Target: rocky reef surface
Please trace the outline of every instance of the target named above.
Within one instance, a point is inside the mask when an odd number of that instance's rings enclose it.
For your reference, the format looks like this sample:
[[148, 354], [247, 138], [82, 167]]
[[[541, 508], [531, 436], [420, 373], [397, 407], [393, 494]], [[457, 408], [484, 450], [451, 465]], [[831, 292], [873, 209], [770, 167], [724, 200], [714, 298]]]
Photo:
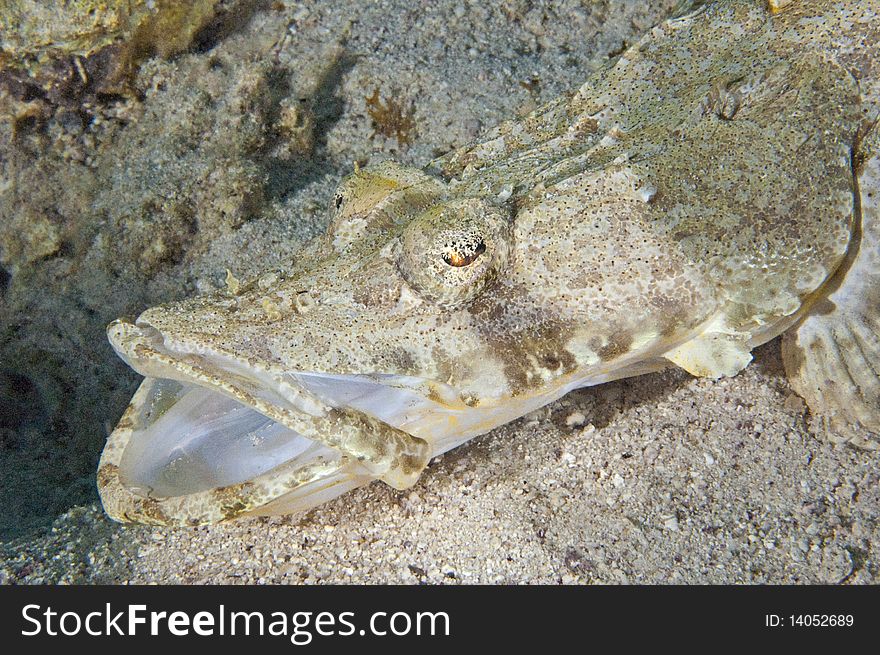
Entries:
[[[115, 356], [103, 333], [109, 320], [221, 285], [228, 269], [240, 278], [294, 261], [303, 243], [323, 230], [334, 185], [355, 166], [390, 158], [420, 166], [498, 123], [569, 90], [669, 12], [676, 0], [465, 1], [223, 0], [197, 3], [190, 13], [167, 8], [181, 3], [127, 3], [135, 12], [119, 23], [106, 17], [113, 2], [62, 3], [106, 23], [85, 42], [54, 26], [52, 48], [32, 34], [11, 33], [12, 13], [0, 17], [0, 224], [0, 535], [0, 582], [279, 582], [350, 581], [514, 582], [732, 581], [871, 582], [877, 575], [877, 457], [830, 444], [785, 383], [775, 343], [761, 349], [749, 371], [717, 384], [669, 372], [582, 391], [449, 454], [410, 492], [401, 494], [373, 484], [299, 518], [261, 519], [210, 528], [175, 530], [116, 526], [95, 507], [94, 470], [103, 442], [141, 379]], [[2, 11], [32, 15], [42, 3], [18, 0]]]

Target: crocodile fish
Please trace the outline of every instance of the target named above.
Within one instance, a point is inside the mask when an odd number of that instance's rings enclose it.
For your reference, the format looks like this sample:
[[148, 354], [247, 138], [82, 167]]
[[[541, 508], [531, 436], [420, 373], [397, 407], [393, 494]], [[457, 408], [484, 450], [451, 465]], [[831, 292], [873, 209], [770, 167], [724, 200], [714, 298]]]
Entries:
[[229, 275], [227, 289], [148, 309], [133, 322], [119, 320], [107, 329], [117, 354], [145, 378], [105, 446], [96, 478], [104, 507], [114, 520], [195, 526], [250, 515], [299, 512], [377, 479], [401, 490], [414, 484], [433, 457], [580, 388], [673, 366], [710, 378], [735, 375], [751, 362], [751, 349], [783, 333], [783, 356], [788, 378], [814, 414], [858, 446], [877, 446], [880, 419], [880, 0], [721, 0], [692, 4], [660, 24], [576, 90], [492, 131], [422, 170], [387, 162], [355, 170], [336, 190], [328, 232], [309, 244], [292, 267], [240, 283]]

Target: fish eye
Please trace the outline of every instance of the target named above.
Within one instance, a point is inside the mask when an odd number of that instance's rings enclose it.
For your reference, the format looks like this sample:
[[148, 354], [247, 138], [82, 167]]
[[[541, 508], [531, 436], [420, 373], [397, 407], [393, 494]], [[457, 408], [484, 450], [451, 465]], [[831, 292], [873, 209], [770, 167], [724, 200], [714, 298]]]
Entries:
[[476, 244], [472, 242], [461, 244], [452, 244], [442, 256], [446, 264], [453, 267], [463, 267], [468, 266], [474, 262], [478, 257], [486, 251], [486, 245], [484, 239], [480, 239]]
[[397, 259], [398, 269], [412, 290], [426, 300], [447, 308], [458, 308], [473, 300], [491, 284], [507, 264], [511, 248], [512, 232], [508, 214], [501, 208], [481, 199], [461, 199], [432, 205], [408, 224], [401, 235]]
[[335, 196], [334, 203], [336, 210], [340, 209], [340, 208], [343, 203], [343, 198], [342, 194], [338, 194]]

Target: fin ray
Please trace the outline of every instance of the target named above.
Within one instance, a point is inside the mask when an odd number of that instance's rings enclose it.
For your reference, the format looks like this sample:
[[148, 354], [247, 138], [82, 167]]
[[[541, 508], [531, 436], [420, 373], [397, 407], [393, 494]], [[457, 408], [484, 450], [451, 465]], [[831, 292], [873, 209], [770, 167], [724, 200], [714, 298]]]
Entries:
[[853, 167], [855, 184], [854, 223], [850, 250], [840, 270], [826, 283], [823, 293], [794, 327], [784, 335], [782, 350], [786, 371], [793, 388], [805, 399], [812, 413], [822, 418], [844, 439], [863, 447], [880, 448], [880, 198], [880, 130], [876, 123], [864, 131], [865, 137], [853, 147]]

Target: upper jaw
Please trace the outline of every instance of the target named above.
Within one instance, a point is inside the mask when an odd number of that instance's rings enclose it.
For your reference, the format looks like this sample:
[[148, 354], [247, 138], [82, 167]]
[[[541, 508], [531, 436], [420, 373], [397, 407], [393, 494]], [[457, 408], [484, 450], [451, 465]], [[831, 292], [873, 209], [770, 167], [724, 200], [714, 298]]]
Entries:
[[117, 320], [108, 326], [108, 338], [119, 356], [132, 368], [145, 377], [175, 380], [187, 384], [194, 384], [215, 390], [282, 422], [286, 411], [304, 412], [308, 414], [321, 415], [325, 409], [310, 394], [278, 378], [266, 368], [220, 352], [213, 352], [181, 343], [169, 344], [169, 340], [157, 329], [149, 324], [133, 323]]
[[176, 340], [172, 343], [162, 332], [148, 324], [116, 320], [108, 328], [108, 338], [119, 356], [131, 367], [144, 376], [166, 379], [203, 386], [225, 394], [283, 423], [285, 412], [322, 416], [331, 408], [348, 408], [368, 414], [395, 427], [404, 429], [417, 424], [426, 411], [456, 412], [468, 409], [457, 390], [449, 385], [422, 378], [388, 373], [337, 374], [324, 372], [281, 368], [246, 357], [241, 357]]

